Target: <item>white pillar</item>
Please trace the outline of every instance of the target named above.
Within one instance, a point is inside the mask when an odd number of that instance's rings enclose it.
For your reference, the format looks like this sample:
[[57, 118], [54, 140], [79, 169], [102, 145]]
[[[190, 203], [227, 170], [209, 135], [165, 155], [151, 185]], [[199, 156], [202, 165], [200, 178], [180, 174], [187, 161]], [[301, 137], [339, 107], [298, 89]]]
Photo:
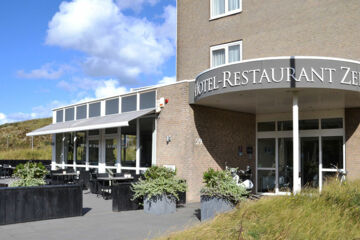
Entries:
[[140, 146], [140, 121], [138, 117], [136, 120], [136, 174], [139, 174], [140, 172], [140, 149], [141, 151]]
[[299, 173], [299, 167], [300, 163], [299, 158], [299, 129], [299, 115], [298, 100], [298, 96], [296, 92], [293, 95], [293, 104], [292, 108], [293, 116], [293, 193], [295, 194], [301, 191], [301, 183]]

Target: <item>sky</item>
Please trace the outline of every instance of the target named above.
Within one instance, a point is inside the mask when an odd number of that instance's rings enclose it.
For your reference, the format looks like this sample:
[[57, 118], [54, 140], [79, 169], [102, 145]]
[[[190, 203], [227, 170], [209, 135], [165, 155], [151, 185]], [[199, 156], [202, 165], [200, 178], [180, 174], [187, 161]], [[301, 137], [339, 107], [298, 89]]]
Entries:
[[165, 83], [175, 82], [176, 44], [176, 0], [30, 0], [0, 0], [0, 124], [38, 118], [49, 117], [53, 108], [91, 99], [104, 97], [127, 92], [132, 88]]

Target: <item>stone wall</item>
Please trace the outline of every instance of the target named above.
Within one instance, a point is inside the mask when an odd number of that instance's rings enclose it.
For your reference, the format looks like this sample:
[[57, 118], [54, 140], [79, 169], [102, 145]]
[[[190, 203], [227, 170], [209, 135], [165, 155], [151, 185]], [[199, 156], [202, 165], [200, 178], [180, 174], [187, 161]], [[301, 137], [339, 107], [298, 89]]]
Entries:
[[360, 168], [360, 112], [360, 108], [349, 108], [345, 110], [345, 123], [346, 155], [346, 169], [348, 172], [348, 179], [352, 179], [359, 178]]
[[303, 0], [274, 0], [270, 1], [262, 0], [242, 0], [243, 12], [214, 20], [210, 20], [210, 0], [177, 0], [178, 19], [177, 38], [177, 80], [193, 79], [200, 73], [210, 67], [210, 46], [241, 40], [243, 41], [243, 59], [247, 59], [277, 56], [321, 56], [347, 58], [360, 60], [360, 16], [359, 12], [360, 6], [360, 1], [356, 0], [339, 1], [335, 0], [319, 0], [315, 1]]
[[[157, 165], [175, 165], [179, 175], [187, 180], [189, 187], [187, 195], [188, 201], [200, 201], [200, 196], [199, 192], [202, 185], [202, 176], [204, 171], [211, 167], [217, 169], [224, 168], [226, 164], [231, 167], [238, 167], [244, 170], [249, 164], [255, 172], [255, 115], [211, 108], [200, 106], [189, 106], [188, 101], [189, 83], [185, 82], [164, 87], [158, 88], [158, 99], [162, 97], [169, 99], [169, 103], [164, 107], [159, 115], [157, 122]], [[253, 151], [252, 160], [246, 155], [246, 147], [253, 147]], [[238, 150], [241, 145], [243, 152], [243, 156], [238, 156]], [[167, 135], [171, 137], [171, 142], [167, 143], [166, 139]]]

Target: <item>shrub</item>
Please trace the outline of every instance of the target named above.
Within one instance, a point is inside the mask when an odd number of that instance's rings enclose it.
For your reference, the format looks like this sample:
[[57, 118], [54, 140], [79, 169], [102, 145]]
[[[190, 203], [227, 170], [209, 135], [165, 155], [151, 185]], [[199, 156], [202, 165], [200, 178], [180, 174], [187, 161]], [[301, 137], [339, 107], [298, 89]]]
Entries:
[[36, 163], [28, 162], [25, 164], [21, 164], [17, 165], [13, 175], [19, 179], [15, 181], [10, 185], [13, 187], [18, 187], [37, 186], [44, 185], [45, 183], [44, 178], [45, 176], [48, 172], [42, 163]]
[[201, 194], [204, 196], [217, 197], [225, 199], [234, 203], [236, 203], [244, 199], [248, 193], [243, 186], [238, 186], [233, 178], [230, 171], [228, 170], [215, 171], [215, 170], [211, 168], [203, 174], [203, 178], [205, 185], [201, 190]]
[[144, 175], [144, 179], [141, 179], [137, 182], [132, 184], [132, 190], [134, 191], [134, 195], [133, 199], [145, 197], [150, 198], [160, 195], [164, 194], [172, 196], [179, 200], [178, 192], [185, 192], [187, 187], [185, 181], [176, 177], [176, 172], [170, 169], [163, 167], [153, 166], [146, 171]]

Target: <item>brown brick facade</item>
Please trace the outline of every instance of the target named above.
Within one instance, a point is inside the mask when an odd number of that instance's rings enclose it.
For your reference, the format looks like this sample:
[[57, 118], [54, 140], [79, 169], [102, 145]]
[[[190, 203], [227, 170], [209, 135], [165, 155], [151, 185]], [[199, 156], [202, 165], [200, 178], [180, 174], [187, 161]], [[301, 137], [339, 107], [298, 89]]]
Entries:
[[198, 74], [210, 67], [210, 46], [241, 40], [243, 41], [243, 59], [279, 56], [321, 56], [347, 58], [356, 60], [360, 60], [360, 16], [359, 12], [360, 6], [360, 1], [356, 0], [339, 1], [335, 0], [319, 0], [315, 1], [305, 0], [242, 0], [243, 12], [214, 20], [210, 20], [210, 0], [177, 0], [178, 19], [177, 40], [177, 81], [194, 79]]
[[359, 178], [360, 174], [360, 117], [360, 108], [350, 108], [345, 110], [345, 127], [346, 149], [346, 169], [348, 172], [348, 178], [351, 179]]
[[[164, 87], [158, 88], [158, 99], [162, 97], [169, 99], [169, 103], [164, 107], [159, 115], [157, 122], [157, 165], [175, 165], [179, 175], [187, 180], [189, 187], [187, 197], [189, 201], [199, 201], [199, 191], [201, 187], [203, 172], [211, 167], [217, 169], [224, 168], [226, 164], [231, 167], [237, 167], [244, 169], [249, 164], [255, 172], [255, 115], [251, 114], [229, 111], [216, 109], [200, 106], [190, 106], [188, 102], [189, 88], [189, 83], [180, 83]], [[253, 155], [251, 160], [246, 153], [246, 147], [253, 147]], [[241, 145], [244, 154], [240, 157], [238, 154], [238, 150]], [[171, 136], [171, 142], [166, 144], [166, 136]]]

